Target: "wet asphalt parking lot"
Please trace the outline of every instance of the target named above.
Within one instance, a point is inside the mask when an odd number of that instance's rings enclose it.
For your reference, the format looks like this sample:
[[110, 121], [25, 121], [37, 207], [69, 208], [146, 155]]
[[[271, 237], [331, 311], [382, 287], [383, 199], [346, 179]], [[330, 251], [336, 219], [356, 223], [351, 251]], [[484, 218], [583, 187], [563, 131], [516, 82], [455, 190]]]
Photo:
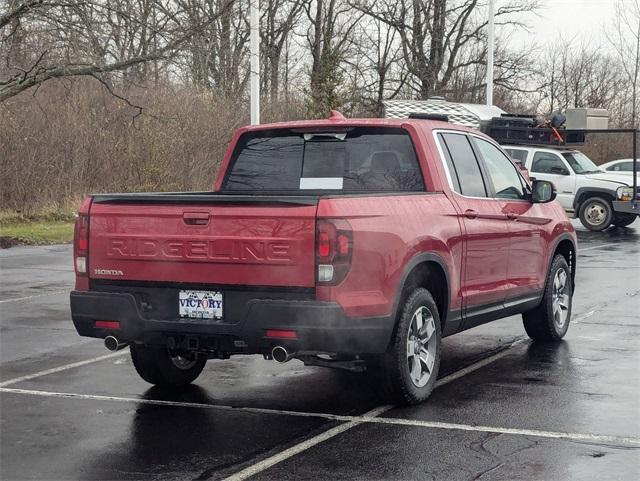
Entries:
[[640, 480], [640, 220], [628, 227], [594, 234], [579, 228], [579, 255], [572, 324], [563, 343], [537, 346], [527, 339], [518, 315], [444, 339], [441, 373], [437, 388], [426, 403], [409, 408], [395, 407], [378, 398], [370, 376], [304, 366], [296, 360], [280, 366], [256, 356], [210, 361], [195, 384], [179, 393], [153, 388], [137, 377], [126, 350], [108, 354], [100, 341], [77, 337], [69, 316], [68, 293], [73, 284], [71, 246], [18, 247], [0, 251], [0, 400], [0, 479], [27, 479], [132, 479], [373, 480]]

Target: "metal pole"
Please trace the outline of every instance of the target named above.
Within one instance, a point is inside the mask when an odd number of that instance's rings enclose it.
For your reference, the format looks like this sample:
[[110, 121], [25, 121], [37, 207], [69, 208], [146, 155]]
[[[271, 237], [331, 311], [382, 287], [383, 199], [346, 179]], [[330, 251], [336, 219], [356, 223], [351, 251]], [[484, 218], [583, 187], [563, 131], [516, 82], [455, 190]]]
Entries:
[[632, 150], [633, 162], [633, 187], [632, 204], [635, 208], [638, 202], [637, 196], [638, 188], [637, 180], [638, 170], [638, 164], [637, 141], [637, 133], [638, 131], [634, 128], [632, 136], [633, 146]]
[[493, 105], [493, 81], [494, 59], [495, 31], [494, 17], [495, 13], [495, 0], [489, 0], [488, 15], [488, 44], [486, 82], [486, 105]]
[[251, 124], [256, 125], [260, 123], [260, 58], [259, 54], [260, 34], [259, 29], [260, 9], [259, 0], [250, 0], [250, 102]]

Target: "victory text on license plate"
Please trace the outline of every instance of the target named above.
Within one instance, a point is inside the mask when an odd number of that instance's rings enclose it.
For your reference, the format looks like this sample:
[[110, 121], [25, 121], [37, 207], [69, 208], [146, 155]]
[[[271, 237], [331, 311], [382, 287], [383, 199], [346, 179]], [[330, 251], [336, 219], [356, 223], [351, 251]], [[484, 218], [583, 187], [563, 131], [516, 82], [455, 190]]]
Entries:
[[179, 291], [179, 317], [206, 319], [222, 319], [223, 315], [223, 299], [222, 292], [206, 291]]

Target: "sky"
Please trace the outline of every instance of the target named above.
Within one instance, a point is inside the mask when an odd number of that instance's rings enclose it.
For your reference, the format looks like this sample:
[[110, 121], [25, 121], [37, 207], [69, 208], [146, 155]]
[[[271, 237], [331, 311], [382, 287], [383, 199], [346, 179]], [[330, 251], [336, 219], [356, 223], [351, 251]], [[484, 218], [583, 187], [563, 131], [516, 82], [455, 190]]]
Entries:
[[[558, 38], [561, 33], [563, 38], [570, 40], [574, 39], [578, 43], [591, 40], [596, 43], [606, 43], [604, 32], [604, 27], [612, 22], [615, 16], [615, 0], [541, 0], [542, 8], [535, 14], [528, 14], [523, 19], [531, 28], [531, 33], [523, 32], [516, 32], [513, 39], [519, 42], [530, 42], [533, 35], [537, 44], [543, 45]], [[496, 0], [497, 7], [504, 0]], [[634, 0], [621, 0], [628, 3]]]

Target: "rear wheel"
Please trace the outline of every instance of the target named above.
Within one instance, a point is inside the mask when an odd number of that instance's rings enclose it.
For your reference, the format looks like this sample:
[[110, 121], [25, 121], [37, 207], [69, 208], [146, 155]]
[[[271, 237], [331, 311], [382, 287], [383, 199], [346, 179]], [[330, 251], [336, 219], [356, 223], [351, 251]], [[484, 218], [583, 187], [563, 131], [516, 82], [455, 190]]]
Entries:
[[440, 364], [441, 330], [440, 321], [437, 307], [430, 292], [423, 288], [416, 288], [406, 299], [401, 307], [399, 319], [388, 351], [379, 359], [381, 380], [384, 392], [399, 402], [405, 404], [415, 404], [426, 400], [433, 389], [437, 376]]
[[131, 344], [130, 349], [131, 357], [135, 368], [141, 378], [151, 384], [164, 387], [179, 387], [188, 385], [200, 375], [206, 363], [206, 358], [199, 357], [194, 353], [186, 353], [171, 351], [164, 346], [148, 346], [140, 344]]
[[554, 259], [546, 281], [545, 290], [541, 304], [536, 308], [523, 314], [523, 321], [525, 329], [530, 338], [537, 341], [558, 341], [563, 338], [568, 329], [571, 315], [573, 288], [570, 270], [566, 260], [562, 255], [557, 255]]
[[609, 227], [613, 219], [613, 209], [611, 204], [608, 200], [601, 197], [590, 197], [583, 202], [579, 209], [579, 217], [583, 226], [592, 231], [601, 231]]
[[633, 223], [636, 219], [638, 215], [632, 214], [621, 213], [619, 214], [615, 214], [612, 224], [617, 227], [625, 227]]

